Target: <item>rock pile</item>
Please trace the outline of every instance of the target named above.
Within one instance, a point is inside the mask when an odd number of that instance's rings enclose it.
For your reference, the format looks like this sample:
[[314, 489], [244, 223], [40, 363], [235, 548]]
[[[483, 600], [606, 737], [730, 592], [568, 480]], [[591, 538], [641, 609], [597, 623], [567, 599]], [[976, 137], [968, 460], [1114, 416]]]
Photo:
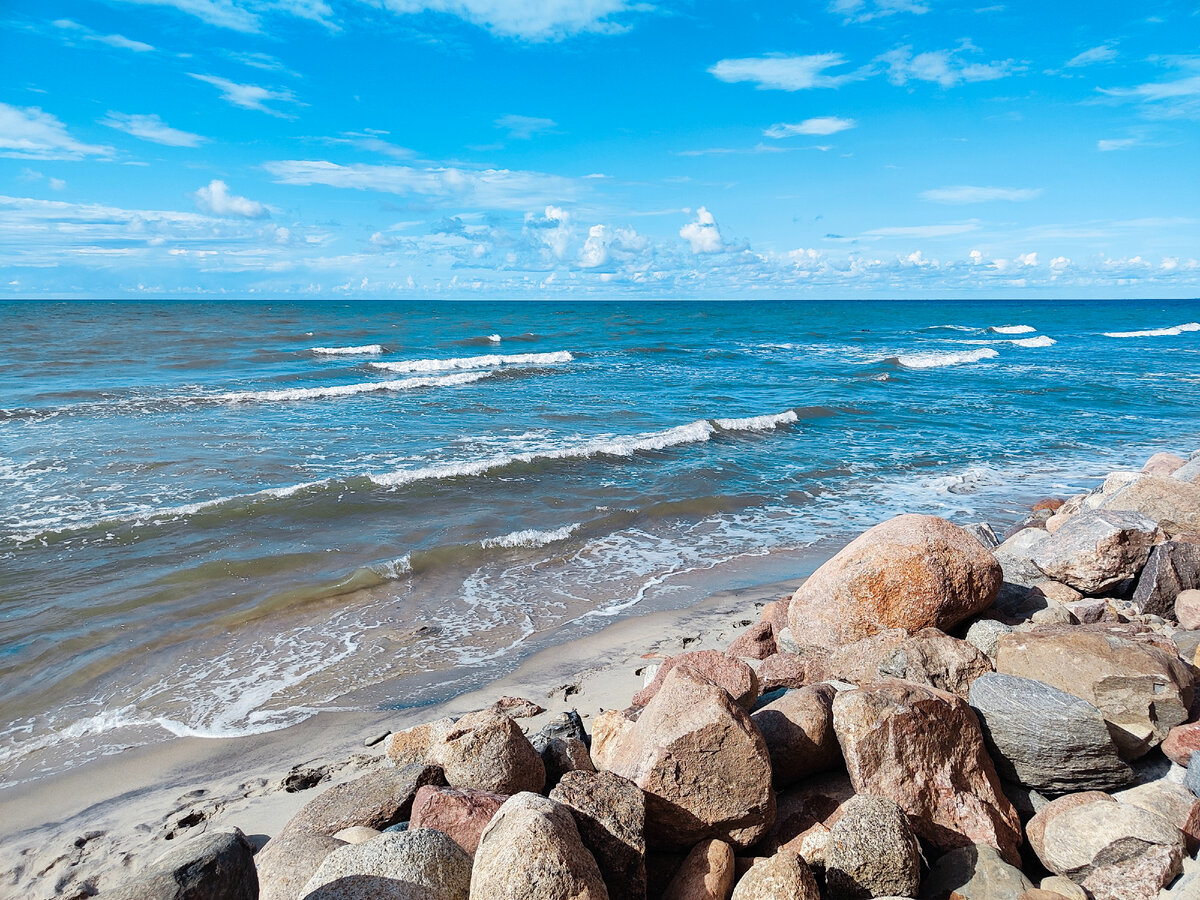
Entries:
[[663, 661], [625, 709], [602, 712], [588, 736], [578, 715], [568, 715], [530, 737], [516, 720], [541, 708], [511, 698], [456, 720], [444, 719], [391, 735], [384, 768], [323, 792], [302, 809], [255, 857], [242, 834], [209, 835], [177, 850], [111, 896], [293, 900], [659, 900], [904, 900], [1143, 900], [1200, 896], [1200, 878], [1184, 873], [1200, 843], [1200, 703], [1194, 704], [1200, 603], [1200, 464], [1158, 453], [1140, 473], [1116, 473], [1090, 494], [1044, 503], [1000, 544], [987, 525], [964, 529], [936, 517], [904, 515], [873, 527], [818, 569], [791, 597], [771, 605], [727, 650], [684, 653]]

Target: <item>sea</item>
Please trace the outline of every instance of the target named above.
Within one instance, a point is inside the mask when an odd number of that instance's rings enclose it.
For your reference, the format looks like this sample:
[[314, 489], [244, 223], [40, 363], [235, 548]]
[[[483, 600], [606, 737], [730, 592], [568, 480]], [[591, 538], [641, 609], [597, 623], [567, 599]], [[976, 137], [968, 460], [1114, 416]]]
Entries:
[[0, 304], [0, 786], [41, 778], [124, 748], [186, 736], [220, 738], [280, 729], [329, 709], [424, 706], [488, 683], [532, 653], [647, 612], [690, 607], [715, 591], [799, 579], [862, 529], [905, 511], [1009, 527], [1039, 498], [1090, 489], [1108, 471], [1138, 467], [1152, 452], [1200, 449], [1200, 301], [927, 301], [894, 302], [7, 302]]

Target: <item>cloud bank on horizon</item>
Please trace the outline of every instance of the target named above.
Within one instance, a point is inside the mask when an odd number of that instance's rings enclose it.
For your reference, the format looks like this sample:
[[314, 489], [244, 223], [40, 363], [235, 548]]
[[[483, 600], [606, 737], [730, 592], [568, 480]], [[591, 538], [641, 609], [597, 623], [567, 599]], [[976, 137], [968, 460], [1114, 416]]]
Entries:
[[257, 296], [502, 297], [1196, 296], [1200, 291], [1200, 42], [1200, 10], [1176, 0], [1092, 4], [1087, 16], [1029, 1], [966, 5], [940, 0], [834, 0], [757, 8], [701, 0], [166, 0], [10, 0], [2, 14], [6, 36], [0, 62], [0, 297]]

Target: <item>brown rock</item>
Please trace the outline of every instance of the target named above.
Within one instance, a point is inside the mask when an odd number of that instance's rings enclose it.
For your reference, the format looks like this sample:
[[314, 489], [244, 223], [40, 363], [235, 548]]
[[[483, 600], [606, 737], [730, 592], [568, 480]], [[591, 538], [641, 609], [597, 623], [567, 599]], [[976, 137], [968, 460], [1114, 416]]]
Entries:
[[831, 674], [827, 663], [828, 653], [798, 655], [780, 652], [765, 658], [758, 670], [762, 693], [766, 693], [782, 688], [798, 688], [828, 679]]
[[788, 595], [778, 600], [768, 602], [760, 614], [760, 621], [769, 622], [772, 626], [773, 633], [776, 634], [788, 626], [788, 610], [792, 597]]
[[1172, 727], [1160, 746], [1164, 753], [1171, 761], [1186, 768], [1193, 752], [1200, 751], [1200, 722], [1190, 722]]
[[1047, 579], [1039, 581], [1032, 585], [1033, 589], [1039, 592], [1049, 600], [1059, 604], [1066, 605], [1082, 599], [1084, 595], [1070, 586], [1057, 581]]
[[1171, 475], [1186, 463], [1185, 459], [1177, 455], [1164, 452], [1159, 452], [1151, 456], [1140, 471], [1148, 475], [1164, 477]]
[[805, 861], [795, 853], [785, 849], [768, 858], [757, 861], [738, 881], [732, 895], [732, 900], [822, 900], [813, 875]]
[[934, 864], [922, 884], [920, 896], [925, 900], [1012, 900], [1035, 888], [1034, 884], [1017, 868], [1005, 862], [994, 849], [986, 845], [972, 845], [954, 850], [942, 855]]
[[470, 881], [470, 900], [608, 900], [607, 890], [594, 858], [582, 843], [575, 821], [567, 807], [533, 793], [519, 793], [505, 802], [484, 831], [476, 853]]
[[254, 857], [260, 886], [259, 900], [294, 900], [301, 895], [300, 890], [328, 856], [339, 847], [345, 846], [346, 842], [327, 835], [302, 832], [294, 832], [273, 837]]
[[474, 855], [485, 827], [507, 798], [505, 795], [481, 791], [426, 786], [418, 790], [413, 806], [410, 825], [412, 829], [425, 828], [435, 829], [448, 835], [470, 855]]
[[525, 791], [539, 792], [545, 785], [545, 768], [540, 756], [512, 718], [489, 709], [464, 715], [449, 729], [437, 729], [432, 733], [427, 754], [428, 761], [441, 766], [450, 785], [457, 788], [479, 790], [509, 795]]
[[1157, 522], [1171, 536], [1186, 532], [1200, 532], [1200, 486], [1171, 477], [1145, 476], [1118, 491], [1104, 501], [1104, 509], [1137, 512]]
[[1184, 590], [1175, 598], [1175, 613], [1180, 626], [1189, 630], [1200, 629], [1200, 590]]
[[584, 844], [595, 858], [612, 900], [646, 900], [647, 886], [645, 831], [645, 801], [642, 792], [633, 782], [608, 772], [598, 773], [575, 771], [566, 774], [550, 794], [550, 798], [565, 805], [572, 813]]
[[855, 793], [847, 774], [843, 770], [814, 776], [781, 792], [778, 798], [778, 811], [774, 825], [755, 849], [764, 855], [772, 855], [784, 845], [798, 853], [812, 864], [813, 860], [800, 849], [811, 834], [828, 834], [830, 829], [840, 816], [843, 806]]
[[835, 692], [831, 686], [822, 684], [787, 691], [783, 696], [759, 709], [751, 717], [760, 730], [770, 755], [775, 786], [786, 786], [813, 774], [832, 768], [841, 763], [841, 753], [832, 724], [832, 703]]
[[729, 900], [734, 885], [735, 865], [733, 849], [725, 842], [710, 839], [699, 842], [688, 855], [665, 891], [662, 900]]
[[1099, 626], [1082, 626], [1063, 628], [1044, 628], [1002, 636], [998, 644], [996, 671], [1040, 681], [1088, 701], [1102, 712], [1123, 759], [1136, 759], [1164, 739], [1171, 727], [1186, 720], [1193, 693], [1192, 674], [1178, 656], [1142, 641], [1123, 636], [1131, 633]]
[[1044, 498], [1034, 503], [1032, 507], [1032, 512], [1047, 511], [1052, 513], [1059, 510], [1064, 504], [1064, 499], [1059, 497], [1053, 497], [1051, 498]]
[[653, 680], [633, 697], [632, 706], [645, 706], [659, 691], [667, 674], [679, 665], [687, 668], [695, 676], [724, 689], [737, 704], [748, 710], [752, 708], [759, 694], [759, 680], [753, 669], [743, 661], [720, 651], [705, 650], [684, 653], [667, 659], [658, 669]]
[[431, 739], [435, 732], [447, 730], [453, 727], [454, 720], [448, 717], [429, 723], [424, 723], [391, 735], [388, 741], [386, 751], [389, 758], [400, 768], [425, 762]]
[[769, 754], [764, 740], [747, 713], [724, 690], [693, 674], [687, 666], [673, 667], [656, 695], [643, 709], [599, 716], [593, 728], [593, 758], [597, 766], [632, 780], [646, 793], [647, 839], [670, 848], [686, 848], [707, 837], [718, 837], [742, 849], [756, 842], [770, 826], [775, 817], [775, 795], [772, 787]]
[[435, 766], [413, 765], [400, 769], [384, 769], [371, 772], [349, 782], [331, 787], [302, 807], [282, 829], [279, 837], [302, 833], [330, 836], [350, 826], [364, 826], [380, 830], [408, 819], [417, 790], [423, 786], [444, 784], [442, 768]]
[[738, 658], [749, 658], [761, 660], [777, 652], [773, 629], [770, 623], [765, 621], [759, 621], [748, 627], [725, 651], [727, 655]]
[[1062, 608], [1066, 610], [1074, 617], [1075, 621], [1081, 624], [1092, 624], [1104, 622], [1114, 623], [1119, 622], [1118, 614], [1106, 598], [1092, 598], [1065, 603]]
[[511, 718], [528, 718], [537, 716], [546, 711], [543, 707], [532, 701], [525, 698], [505, 696], [497, 700], [489, 707], [491, 711], [507, 715]]
[[834, 678], [857, 684], [892, 678], [928, 685], [965, 697], [976, 677], [993, 671], [991, 660], [971, 643], [953, 638], [934, 628], [926, 628], [911, 636], [899, 629], [893, 629], [837, 649], [831, 654], [829, 666]]
[[1113, 588], [1121, 589], [1135, 578], [1145, 563], [1151, 548], [1160, 535], [1155, 522], [1135, 512], [1104, 509], [1083, 512], [1071, 518], [1065, 525], [1036, 547], [1032, 555], [1033, 564], [1052, 579], [1066, 584], [1085, 594], [1094, 595]]
[[1200, 847], [1200, 800], [1185, 786], [1163, 780], [1159, 780], [1116, 792], [1113, 796], [1118, 802], [1131, 804], [1154, 813], [1167, 820], [1184, 834], [1186, 852], [1193, 856]]
[[893, 799], [908, 815], [916, 833], [935, 846], [946, 850], [976, 842], [996, 847], [1007, 861], [1018, 864], [1021, 829], [1017, 813], [1003, 793], [976, 719], [966, 702], [957, 696], [931, 688], [900, 681], [883, 681], [838, 694], [834, 701], [834, 724], [853, 786], [859, 792]]
[[468, 900], [472, 865], [470, 856], [447, 835], [433, 829], [410, 829], [403, 832], [386, 832], [368, 842], [341, 847], [328, 855], [298, 894], [304, 900]]
[[941, 518], [904, 514], [867, 530], [822, 566], [795, 592], [789, 611], [790, 628], [795, 635], [803, 635], [808, 642], [833, 648], [895, 627], [912, 633], [931, 626], [945, 630], [991, 605], [1000, 587], [1003, 572], [993, 556], [971, 534]]

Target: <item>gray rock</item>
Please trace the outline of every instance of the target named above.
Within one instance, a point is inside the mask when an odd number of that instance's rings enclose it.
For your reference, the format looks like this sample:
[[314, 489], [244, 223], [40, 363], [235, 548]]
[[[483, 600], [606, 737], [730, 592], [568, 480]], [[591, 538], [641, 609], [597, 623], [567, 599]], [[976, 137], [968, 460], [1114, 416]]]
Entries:
[[776, 643], [780, 652], [798, 655], [802, 653], [802, 648], [793, 636], [790, 628], [785, 627], [776, 633]]
[[[1002, 585], [994, 604], [985, 614], [990, 618], [1011, 626], [1021, 625], [1029, 621], [1035, 613], [1050, 606], [1048, 599], [1040, 590], [1006, 580]], [[1045, 580], [1043, 575], [1041, 580]]]
[[1005, 862], [994, 848], [986, 845], [973, 845], [955, 849], [941, 856], [931, 868], [917, 896], [921, 900], [1018, 900], [1025, 891], [1033, 889], [1035, 885], [1017, 868]]
[[646, 900], [645, 800], [641, 790], [633, 782], [609, 772], [594, 773], [575, 771], [566, 774], [550, 794], [550, 798], [567, 806], [576, 822], [583, 843], [593, 854], [612, 900]]
[[241, 831], [235, 829], [231, 832], [211, 832], [191, 839], [161, 856], [139, 877], [111, 891], [105, 891], [104, 897], [116, 900], [258, 900], [259, 884], [253, 856], [254, 849]]
[[1200, 752], [1193, 752], [1190, 758], [1185, 777], [1184, 784], [1195, 796], [1200, 797]]
[[534, 744], [536, 749], [538, 741], [554, 738], [572, 738], [580, 741], [590, 747], [590, 738], [577, 710], [572, 709], [558, 715], [551, 720], [535, 735], [530, 739]]
[[995, 549], [994, 554], [1003, 569], [1005, 582], [1028, 587], [1045, 578], [1044, 573], [1033, 564], [1032, 558], [1042, 544], [1051, 537], [1043, 528], [1025, 528], [1008, 538]]
[[1200, 588], [1200, 544], [1178, 541], [1170, 541], [1154, 546], [1138, 579], [1131, 601], [1142, 613], [1175, 618], [1174, 600], [1182, 591]]
[[1119, 591], [1136, 577], [1145, 564], [1151, 548], [1160, 533], [1155, 521], [1135, 512], [1107, 510], [1097, 510], [1076, 515], [1035, 549], [1032, 555], [1033, 564], [1051, 578], [1069, 585], [1086, 594], [1094, 595], [1110, 589]]
[[1184, 465], [1171, 473], [1171, 477], [1184, 482], [1195, 483], [1196, 479], [1200, 477], [1200, 455], [1200, 451], [1196, 451]]
[[364, 826], [381, 830], [408, 819], [417, 790], [424, 785], [445, 785], [442, 769], [438, 766], [415, 764], [401, 769], [386, 768], [371, 772], [349, 782], [331, 787], [302, 807], [282, 829], [280, 836], [301, 833], [331, 835], [351, 826]]
[[994, 660], [1000, 635], [1012, 632], [1012, 627], [994, 619], [980, 619], [972, 624], [965, 635], [965, 640], [974, 646], [987, 656]]
[[302, 832], [294, 832], [273, 837], [253, 859], [257, 868], [260, 888], [259, 900], [294, 900], [300, 895], [300, 891], [328, 855], [348, 842], [327, 835]]
[[402, 833], [389, 832], [360, 844], [347, 845], [334, 851], [322, 863], [300, 892], [301, 900], [468, 900], [472, 865], [471, 857], [448, 835], [432, 829], [412, 829]]
[[986, 522], [970, 523], [961, 527], [978, 540], [987, 549], [992, 550], [999, 546], [1000, 541], [991, 525]]
[[1105, 790], [1131, 784], [1134, 772], [1119, 756], [1101, 712], [1089, 702], [1039, 681], [1003, 674], [986, 674], [975, 680], [969, 694], [969, 702], [979, 718], [989, 750], [1001, 777], [1039, 791], [1053, 794], [1089, 790]]
[[1200, 533], [1200, 485], [1171, 477], [1162, 478], [1150, 476], [1145, 476], [1105, 499], [1103, 509], [1134, 511], [1156, 522], [1170, 536], [1186, 533]]
[[830, 841], [826, 856], [826, 888], [829, 900], [860, 900], [887, 895], [915, 895], [920, 883], [920, 849], [907, 817], [897, 804], [885, 798], [860, 794], [849, 800], [843, 807], [843, 813], [831, 830]]

